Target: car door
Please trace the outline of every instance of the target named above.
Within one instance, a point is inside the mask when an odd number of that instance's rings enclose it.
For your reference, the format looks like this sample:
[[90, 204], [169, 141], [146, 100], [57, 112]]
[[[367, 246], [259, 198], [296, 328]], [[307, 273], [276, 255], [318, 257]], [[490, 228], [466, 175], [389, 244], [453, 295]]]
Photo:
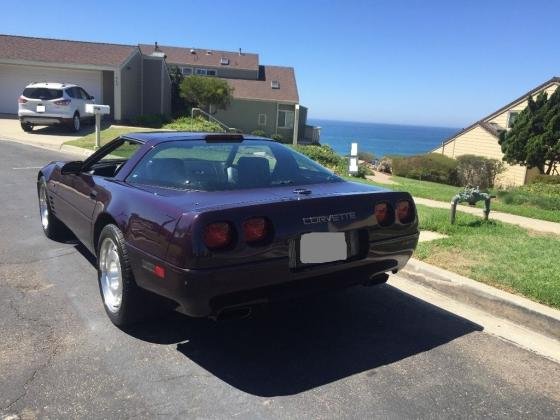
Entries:
[[98, 201], [106, 199], [110, 194], [106, 187], [114, 177], [119, 169], [136, 151], [141, 143], [130, 140], [117, 139], [101, 149], [84, 162], [84, 166], [80, 172], [72, 175], [71, 188], [65, 191], [71, 214], [68, 218], [68, 226], [82, 243], [90, 242], [93, 226], [93, 214]]

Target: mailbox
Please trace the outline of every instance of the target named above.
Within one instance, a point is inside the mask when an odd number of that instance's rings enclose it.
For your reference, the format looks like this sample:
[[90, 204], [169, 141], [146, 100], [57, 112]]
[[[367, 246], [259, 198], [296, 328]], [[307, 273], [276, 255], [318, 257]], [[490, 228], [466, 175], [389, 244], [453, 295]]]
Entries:
[[92, 104], [86, 104], [85, 109], [86, 113], [90, 114], [95, 115], [95, 126], [96, 140], [94, 148], [96, 151], [100, 146], [100, 138], [101, 120], [101, 116], [110, 114], [110, 105]]
[[106, 115], [110, 114], [110, 106], [108, 105], [92, 104], [86, 104], [86, 108], [85, 109], [86, 113], [90, 114], [99, 115]]

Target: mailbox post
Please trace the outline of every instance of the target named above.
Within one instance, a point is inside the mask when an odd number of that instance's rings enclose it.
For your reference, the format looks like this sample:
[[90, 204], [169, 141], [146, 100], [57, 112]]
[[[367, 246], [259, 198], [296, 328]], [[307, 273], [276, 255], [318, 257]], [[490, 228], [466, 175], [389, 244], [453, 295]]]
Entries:
[[350, 175], [354, 175], [358, 173], [358, 143], [351, 143], [351, 150], [349, 160], [349, 164], [348, 171]]
[[95, 150], [99, 149], [100, 145], [100, 135], [101, 115], [106, 115], [110, 113], [110, 106], [108, 105], [90, 104], [86, 104], [86, 113], [95, 115], [95, 123], [96, 143], [94, 149]]

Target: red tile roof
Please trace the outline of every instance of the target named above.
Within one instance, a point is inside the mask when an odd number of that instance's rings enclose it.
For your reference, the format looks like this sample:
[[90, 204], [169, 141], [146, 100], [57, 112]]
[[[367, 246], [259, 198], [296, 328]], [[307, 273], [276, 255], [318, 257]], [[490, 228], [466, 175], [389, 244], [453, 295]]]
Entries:
[[[231, 79], [225, 79], [234, 89], [233, 94], [234, 98], [276, 101], [282, 101], [294, 103], [298, 103], [299, 99], [294, 69], [290, 67], [268, 66], [260, 66], [260, 75], [259, 80]], [[274, 89], [270, 86], [272, 81], [279, 81], [279, 89]]]
[[[227, 67], [239, 69], [258, 70], [259, 64], [259, 59], [258, 54], [242, 52], [242, 53], [227, 51], [211, 50], [196, 48], [189, 48], [165, 46], [158, 45], [158, 50], [162, 52], [166, 55], [166, 61], [171, 64], [217, 67], [222, 66], [220, 62], [221, 58], [229, 58], [229, 64], [222, 67]], [[149, 55], [155, 51], [155, 45], [140, 44], [140, 48], [144, 54]], [[190, 53], [192, 49], [195, 53]]]
[[69, 64], [116, 67], [120, 65], [139, 47], [128, 45], [64, 40], [5, 35], [0, 35], [0, 59]]

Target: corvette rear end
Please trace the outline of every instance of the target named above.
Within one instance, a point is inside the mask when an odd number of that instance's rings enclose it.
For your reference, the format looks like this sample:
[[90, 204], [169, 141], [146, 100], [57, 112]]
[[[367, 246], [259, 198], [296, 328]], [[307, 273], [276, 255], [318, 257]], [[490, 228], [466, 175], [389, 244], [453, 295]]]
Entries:
[[418, 241], [418, 227], [415, 206], [409, 194], [385, 191], [348, 183], [345, 192], [335, 192], [333, 186], [316, 186], [298, 189], [286, 188], [275, 192], [275, 198], [255, 202], [255, 191], [249, 190], [232, 195], [230, 204], [213, 205], [184, 213], [177, 224], [170, 240], [165, 261], [153, 260], [143, 253], [131, 251], [136, 280], [140, 286], [172, 299], [179, 304], [178, 309], [191, 316], [217, 315], [224, 310], [315, 291], [359, 284], [370, 285], [386, 282], [388, 272], [400, 270], [412, 255]]

